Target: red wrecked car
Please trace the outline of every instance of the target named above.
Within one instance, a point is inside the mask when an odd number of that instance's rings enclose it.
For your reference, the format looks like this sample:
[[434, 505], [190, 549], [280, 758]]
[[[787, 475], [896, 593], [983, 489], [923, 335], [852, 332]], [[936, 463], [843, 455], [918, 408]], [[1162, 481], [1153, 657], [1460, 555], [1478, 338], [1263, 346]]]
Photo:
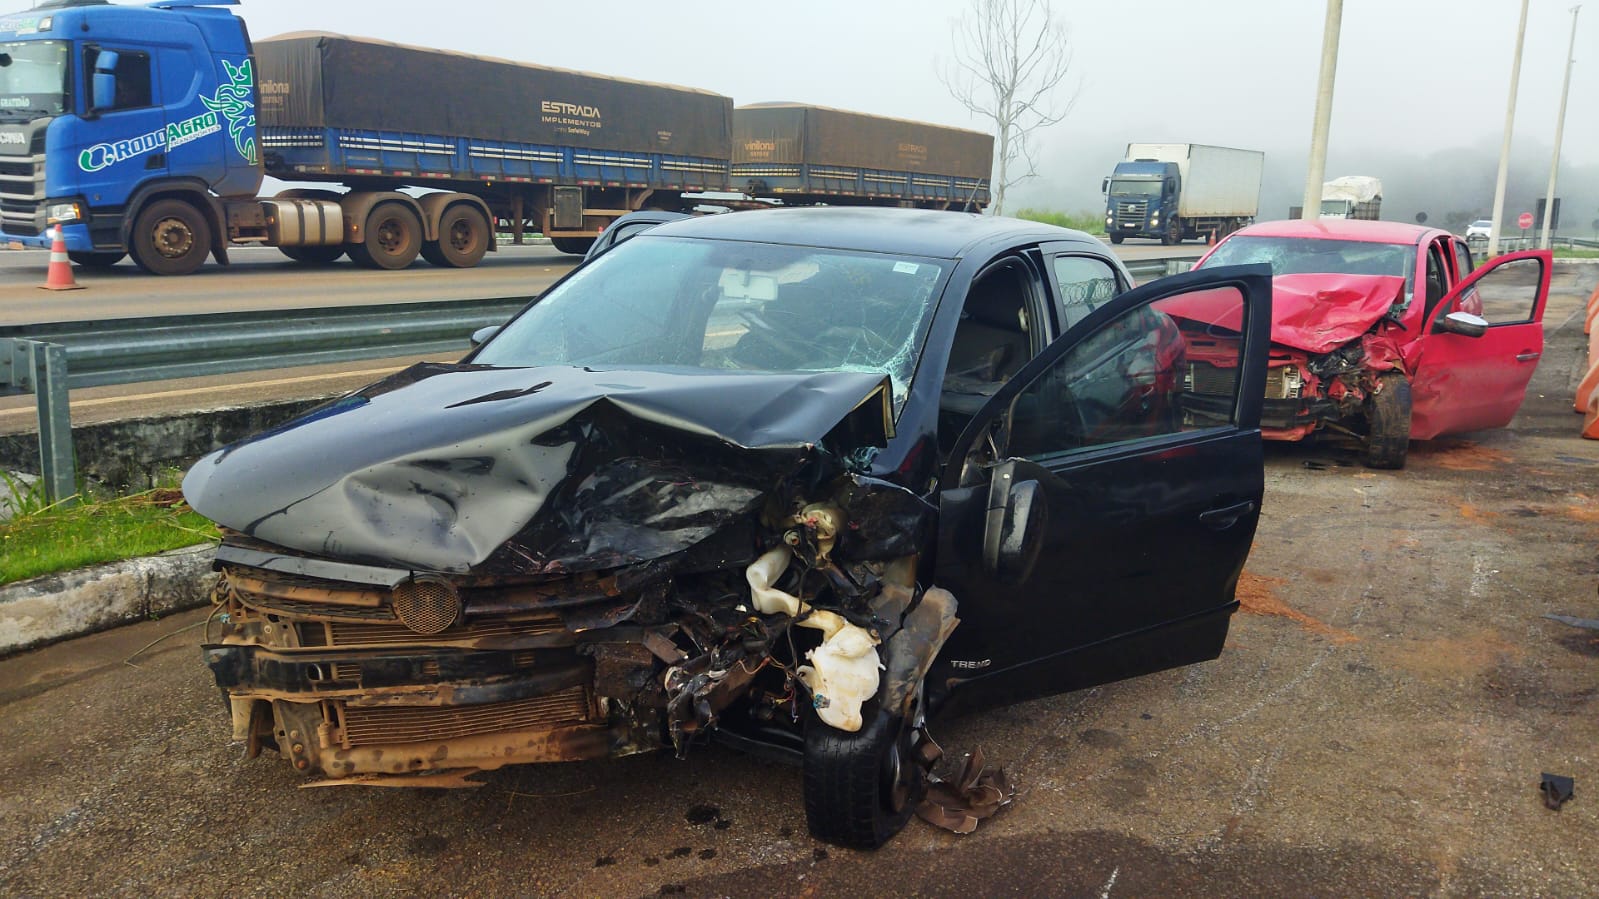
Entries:
[[[1323, 431], [1358, 440], [1370, 468], [1403, 468], [1410, 440], [1506, 426], [1519, 407], [1543, 346], [1542, 319], [1550, 281], [1551, 255], [1545, 250], [1503, 255], [1475, 270], [1465, 240], [1442, 230], [1382, 221], [1315, 220], [1260, 223], [1232, 233], [1199, 261], [1197, 269], [1266, 262], [1273, 271], [1271, 350], [1261, 428], [1266, 439], [1297, 441]], [[1214, 357], [1192, 342], [1188, 345], [1185, 413], [1200, 422], [1228, 415], [1237, 339], [1223, 333], [1214, 339]], [[1214, 410], [1204, 403], [1205, 396], [1217, 397]]]

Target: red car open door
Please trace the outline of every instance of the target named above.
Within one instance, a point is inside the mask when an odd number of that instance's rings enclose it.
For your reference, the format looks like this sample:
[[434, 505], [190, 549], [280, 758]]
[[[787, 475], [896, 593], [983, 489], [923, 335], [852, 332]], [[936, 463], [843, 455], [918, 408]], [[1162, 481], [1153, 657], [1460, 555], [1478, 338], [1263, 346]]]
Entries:
[[[1519, 408], [1543, 347], [1542, 319], [1549, 289], [1552, 261], [1549, 251], [1525, 251], [1499, 257], [1473, 273], [1430, 312], [1425, 322], [1426, 330], [1406, 359], [1412, 374], [1412, 439], [1431, 439], [1442, 435], [1507, 426]], [[1439, 330], [1439, 322], [1452, 312], [1480, 308], [1489, 325], [1481, 337]]]

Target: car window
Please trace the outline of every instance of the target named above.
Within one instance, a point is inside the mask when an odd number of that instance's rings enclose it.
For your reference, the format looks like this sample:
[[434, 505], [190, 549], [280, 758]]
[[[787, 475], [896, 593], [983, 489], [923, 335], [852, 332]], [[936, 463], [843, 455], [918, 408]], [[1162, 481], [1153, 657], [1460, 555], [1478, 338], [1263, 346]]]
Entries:
[[1448, 262], [1439, 242], [1435, 242], [1429, 246], [1426, 256], [1425, 286], [1425, 309], [1430, 313], [1449, 291], [1451, 284], [1449, 274]]
[[1063, 453], [1233, 423], [1236, 415], [1244, 298], [1237, 288], [1227, 287], [1180, 295], [1128, 310], [1071, 349], [1047, 372], [1020, 394], [1012, 408], [1008, 454], [1036, 460]]
[[1450, 244], [1454, 251], [1457, 274], [1457, 280], [1464, 280], [1473, 270], [1473, 261], [1469, 247], [1463, 242], [1451, 239]]
[[[116, 70], [116, 89], [113, 106], [108, 111], [142, 108], [154, 105], [153, 84], [150, 55], [143, 52], [119, 49]], [[91, 47], [85, 49], [84, 58], [87, 80], [91, 85], [100, 48]]]
[[474, 363], [505, 366], [582, 365], [622, 367], [665, 366], [780, 372], [819, 371], [877, 372], [891, 376], [897, 403], [903, 403], [949, 263], [937, 260], [786, 245], [698, 240], [641, 235], [603, 253], [565, 279], [488, 341], [473, 358]]
[[1114, 269], [1103, 259], [1082, 255], [1060, 255], [1053, 258], [1052, 263], [1062, 316], [1063, 328], [1070, 328], [1103, 304], [1121, 293], [1126, 288], [1120, 282]]
[[1492, 325], [1520, 324], [1531, 321], [1542, 276], [1542, 263], [1539, 259], [1530, 258], [1504, 262], [1482, 276], [1469, 291], [1477, 296], [1469, 304], [1464, 297], [1461, 304], [1462, 311], [1475, 312], [1468, 305], [1475, 305], [1481, 309], [1478, 313]]

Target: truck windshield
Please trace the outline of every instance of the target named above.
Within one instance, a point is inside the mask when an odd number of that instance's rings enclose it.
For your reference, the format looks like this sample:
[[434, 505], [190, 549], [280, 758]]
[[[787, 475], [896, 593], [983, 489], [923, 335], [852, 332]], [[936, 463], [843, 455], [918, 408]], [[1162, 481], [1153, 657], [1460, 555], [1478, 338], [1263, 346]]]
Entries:
[[1302, 238], [1235, 236], [1221, 243], [1200, 268], [1265, 262], [1270, 265], [1274, 275], [1325, 273], [1338, 273], [1410, 277], [1412, 263], [1416, 256], [1416, 248], [1412, 245]]
[[619, 245], [580, 268], [484, 345], [472, 363], [499, 366], [687, 367], [700, 369], [787, 372], [842, 371], [883, 373], [892, 379], [896, 405], [903, 404], [945, 276], [948, 263], [937, 260], [807, 247], [661, 237], [646, 233]]
[[1115, 180], [1111, 182], [1110, 193], [1117, 195], [1130, 195], [1159, 196], [1162, 190], [1162, 180]]
[[60, 41], [0, 42], [0, 118], [33, 118], [49, 115], [60, 115], [68, 110], [70, 102], [70, 45]]

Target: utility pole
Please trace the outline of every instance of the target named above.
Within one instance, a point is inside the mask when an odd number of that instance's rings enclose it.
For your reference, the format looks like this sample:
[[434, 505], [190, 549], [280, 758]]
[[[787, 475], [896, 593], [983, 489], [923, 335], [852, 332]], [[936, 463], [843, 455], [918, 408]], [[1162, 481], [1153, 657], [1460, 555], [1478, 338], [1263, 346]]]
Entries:
[[1312, 220], [1319, 218], [1325, 169], [1341, 24], [1342, 0], [1327, 0], [1327, 4], [1319, 82], [1306, 184], [1301, 218]]
[[1488, 248], [1488, 256], [1498, 255], [1498, 246], [1503, 223], [1505, 194], [1507, 189], [1509, 160], [1517, 95], [1529, 0], [1522, 0], [1511, 75], [1509, 86], [1509, 96], [1504, 133], [1498, 171]]
[[1551, 228], [1554, 211], [1555, 194], [1563, 131], [1563, 125], [1567, 106], [1572, 66], [1574, 62], [1574, 49], [1578, 16], [1580, 4], [1569, 9], [1573, 18], [1566, 66], [1554, 140], [1554, 148], [1546, 195], [1546, 199], [1539, 246], [1544, 249], [1550, 248]]

